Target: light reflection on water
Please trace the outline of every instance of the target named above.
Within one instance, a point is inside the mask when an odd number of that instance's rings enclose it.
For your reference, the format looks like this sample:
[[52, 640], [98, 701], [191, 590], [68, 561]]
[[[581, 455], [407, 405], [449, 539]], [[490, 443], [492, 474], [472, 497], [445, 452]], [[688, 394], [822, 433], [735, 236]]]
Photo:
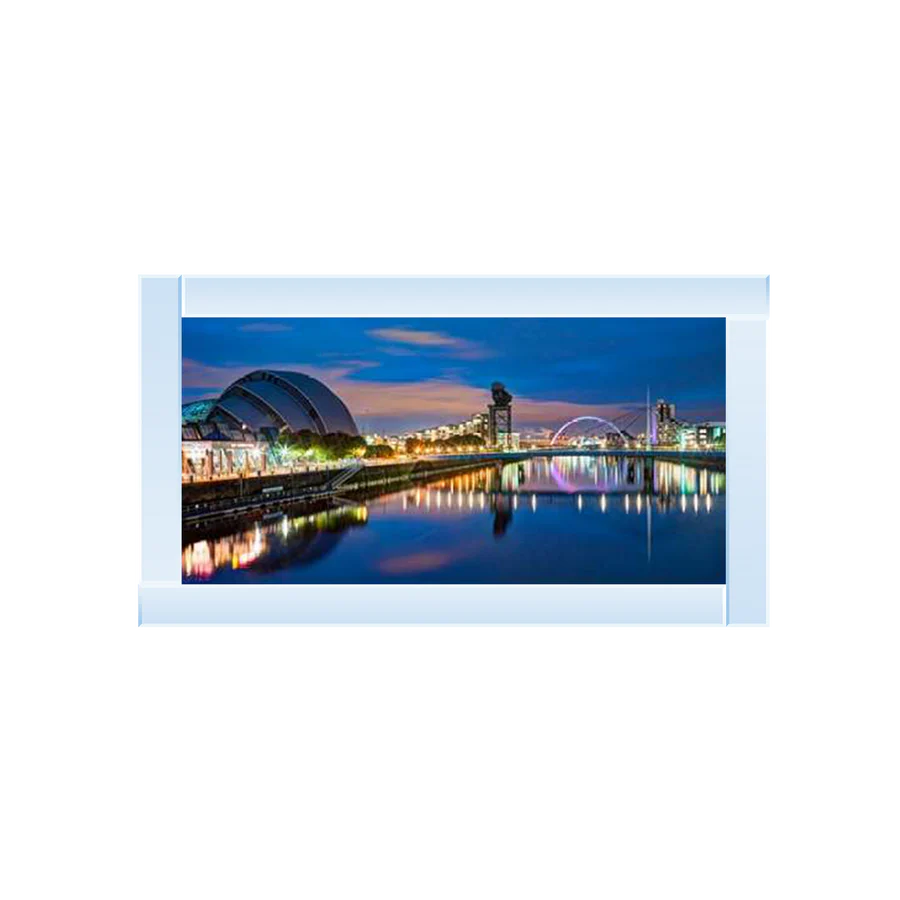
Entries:
[[428, 582], [461, 583], [724, 583], [724, 538], [725, 472], [676, 463], [628, 458], [583, 456], [579, 457], [541, 457], [501, 467], [493, 466], [363, 499], [351, 493], [313, 512], [300, 504], [256, 522], [186, 531], [182, 559], [183, 579], [188, 582], [319, 583]]
[[277, 550], [292, 551], [297, 558], [314, 561], [320, 550], [330, 550], [334, 542], [326, 539], [330, 535], [340, 535], [345, 529], [365, 524], [368, 518], [368, 508], [364, 505], [349, 505], [302, 515], [282, 514], [267, 521], [256, 523], [240, 531], [220, 537], [192, 541], [184, 547], [182, 557], [182, 573], [189, 580], [206, 580], [222, 569], [249, 569], [258, 561], [273, 556]]

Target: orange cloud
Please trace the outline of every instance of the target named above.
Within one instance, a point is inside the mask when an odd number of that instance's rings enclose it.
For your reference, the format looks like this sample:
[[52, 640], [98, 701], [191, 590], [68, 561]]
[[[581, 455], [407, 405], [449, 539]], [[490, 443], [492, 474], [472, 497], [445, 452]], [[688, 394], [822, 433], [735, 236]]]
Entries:
[[[443, 332], [421, 330], [401, 326], [370, 330], [366, 334], [377, 339], [391, 343], [417, 347], [444, 350], [446, 354], [465, 359], [485, 358], [492, 355], [489, 349], [476, 342], [452, 336]], [[386, 348], [384, 352], [393, 353], [403, 352], [403, 348]]]
[[425, 331], [408, 328], [386, 328], [367, 331], [370, 336], [397, 343], [405, 343], [424, 346], [458, 346], [462, 340], [440, 332]]
[[[356, 373], [375, 364], [362, 360], [341, 360], [330, 366], [276, 363], [261, 365], [257, 367], [276, 370], [299, 371], [323, 382], [342, 399], [356, 418], [375, 417], [386, 420], [396, 420], [398, 428], [406, 428], [406, 422], [417, 421], [423, 427], [462, 421], [476, 412], [485, 411], [491, 399], [490, 390], [473, 387], [453, 378], [438, 378], [412, 382], [385, 382], [351, 377]], [[616, 417], [633, 408], [629, 403], [613, 403], [601, 405], [582, 404], [561, 400], [539, 400], [515, 395], [513, 402], [514, 427], [533, 426], [557, 426], [580, 415], [595, 415], [610, 419]], [[183, 361], [182, 381], [185, 388], [207, 388], [211, 394], [220, 392], [234, 381], [251, 371], [249, 366], [212, 366], [185, 357]]]
[[253, 367], [245, 365], [233, 366], [210, 365], [188, 358], [182, 358], [182, 385], [188, 388], [209, 388], [221, 392], [233, 382], [255, 369], [264, 369], [302, 372], [327, 383], [331, 380], [340, 379], [367, 368], [378, 367], [380, 363], [373, 361], [349, 359], [337, 361], [331, 366], [297, 363], [268, 363]]
[[[485, 411], [491, 399], [490, 390], [473, 387], [452, 379], [434, 379], [417, 382], [381, 382], [338, 378], [328, 385], [342, 397], [354, 415], [404, 420], [428, 418], [428, 424], [436, 425], [464, 420], [476, 412]], [[513, 418], [516, 425], [546, 425], [559, 424], [581, 415], [596, 415], [608, 418], [622, 415], [626, 410], [626, 404], [589, 405], [559, 400], [539, 400], [515, 396], [513, 402]]]

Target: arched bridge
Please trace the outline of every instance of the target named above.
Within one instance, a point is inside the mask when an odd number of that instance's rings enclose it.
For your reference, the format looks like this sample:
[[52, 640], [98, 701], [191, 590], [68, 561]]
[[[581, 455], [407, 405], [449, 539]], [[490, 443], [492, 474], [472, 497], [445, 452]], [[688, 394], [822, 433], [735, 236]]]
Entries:
[[594, 421], [611, 427], [625, 443], [627, 439], [626, 435], [612, 422], [604, 418], [596, 416], [580, 416], [570, 420], [560, 427], [554, 435], [549, 446], [554, 446], [557, 440], [570, 426], [580, 422], [589, 421]]

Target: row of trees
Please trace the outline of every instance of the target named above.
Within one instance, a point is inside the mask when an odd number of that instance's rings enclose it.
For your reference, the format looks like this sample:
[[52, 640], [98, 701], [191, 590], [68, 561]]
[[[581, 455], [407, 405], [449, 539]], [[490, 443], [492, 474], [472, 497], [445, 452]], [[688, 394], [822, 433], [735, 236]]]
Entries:
[[412, 455], [426, 453], [441, 453], [471, 451], [483, 448], [485, 444], [484, 439], [478, 435], [470, 434], [455, 435], [445, 439], [438, 439], [433, 441], [421, 440], [414, 438], [407, 438], [405, 445], [406, 453]]
[[365, 454], [366, 458], [375, 459], [387, 459], [395, 456], [395, 451], [391, 446], [384, 444], [377, 444], [368, 446]]
[[338, 432], [320, 435], [310, 430], [302, 430], [297, 432], [285, 432], [280, 435], [278, 444], [274, 448], [280, 463], [288, 463], [298, 460], [324, 462], [356, 457], [366, 456], [367, 448], [365, 440], [361, 437]]
[[[329, 433], [321, 436], [309, 429], [296, 432], [283, 432], [273, 450], [279, 464], [289, 464], [296, 461], [325, 462], [351, 458], [387, 459], [395, 455], [394, 449], [386, 444], [367, 446], [364, 438], [343, 433]], [[478, 435], [458, 435], [443, 439], [425, 441], [412, 438], [406, 440], [405, 449], [407, 454], [412, 455], [427, 453], [446, 453], [471, 451], [485, 447], [485, 441]]]

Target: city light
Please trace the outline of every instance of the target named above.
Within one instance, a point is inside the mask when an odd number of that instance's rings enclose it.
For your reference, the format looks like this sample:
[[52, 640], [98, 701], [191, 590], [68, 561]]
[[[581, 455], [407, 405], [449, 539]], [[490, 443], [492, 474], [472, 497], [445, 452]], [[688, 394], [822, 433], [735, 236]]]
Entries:
[[[505, 465], [502, 472], [492, 465], [435, 480], [414, 489], [402, 488], [384, 496], [378, 508], [386, 512], [392, 507], [387, 497], [394, 496], [397, 510], [428, 515], [433, 508], [481, 515], [488, 513], [500, 524], [501, 533], [513, 525], [513, 513], [519, 509], [519, 495], [525, 495], [530, 512], [539, 514], [539, 496], [546, 496], [550, 507], [568, 501], [580, 514], [585, 508], [585, 494], [595, 493], [601, 513], [609, 512], [609, 493], [622, 495], [621, 515], [646, 514], [649, 542], [651, 510], [663, 515], [672, 508], [686, 513], [690, 507], [695, 515], [712, 515], [714, 508], [713, 496], [724, 491], [725, 472], [656, 458], [646, 465], [650, 468], [637, 467], [629, 456], [623, 454], [602, 458], [586, 455], [556, 459], [536, 457]], [[301, 544], [320, 532], [367, 524], [370, 514], [366, 503], [294, 517], [283, 513], [273, 523], [257, 522], [249, 529], [227, 538], [189, 542], [182, 551], [182, 570], [185, 578], [201, 581], [211, 579], [222, 566], [236, 572], [255, 566], [259, 560], [299, 540]], [[496, 498], [488, 507], [487, 498]]]
[[[659, 583], [674, 572], [686, 583], [718, 584], [726, 507], [724, 375], [724, 323], [707, 320], [577, 320], [526, 320], [505, 330], [481, 321], [378, 323], [356, 319], [287, 323], [275, 346], [262, 330], [225, 319], [212, 334], [184, 317], [182, 424], [182, 569], [184, 581], [369, 584], [374, 580], [453, 583], [456, 578], [515, 584], [552, 583], [561, 572], [579, 583]], [[240, 367], [248, 359], [304, 359], [309, 370]], [[646, 388], [646, 373], [652, 373], [664, 398]], [[645, 343], [632, 340], [645, 327], [653, 337]]]

